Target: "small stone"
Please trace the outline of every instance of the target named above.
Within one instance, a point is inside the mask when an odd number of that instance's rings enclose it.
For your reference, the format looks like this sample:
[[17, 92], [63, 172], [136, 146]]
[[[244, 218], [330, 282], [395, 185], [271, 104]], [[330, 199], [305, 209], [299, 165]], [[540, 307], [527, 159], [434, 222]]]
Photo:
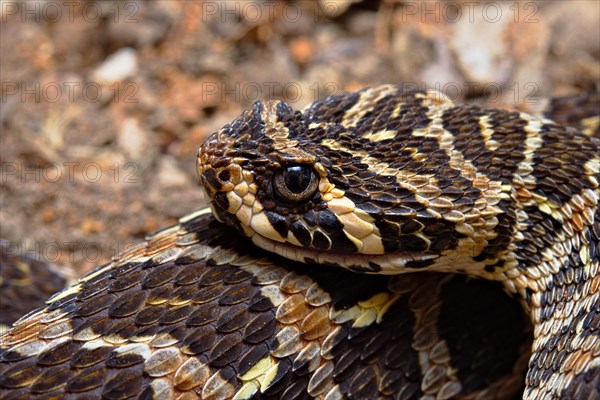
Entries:
[[152, 145], [148, 132], [141, 127], [138, 120], [135, 118], [127, 118], [122, 121], [117, 138], [118, 145], [124, 152], [128, 159], [135, 161], [141, 161], [145, 158], [148, 158]]
[[159, 172], [158, 177], [160, 185], [171, 186], [181, 186], [190, 185], [191, 183], [185, 173], [179, 169], [174, 158], [169, 156], [161, 157], [159, 168]]
[[137, 54], [134, 49], [125, 47], [119, 50], [110, 56], [98, 67], [92, 72], [92, 80], [100, 84], [108, 84], [122, 81], [126, 79], [131, 78], [137, 73], [138, 67]]

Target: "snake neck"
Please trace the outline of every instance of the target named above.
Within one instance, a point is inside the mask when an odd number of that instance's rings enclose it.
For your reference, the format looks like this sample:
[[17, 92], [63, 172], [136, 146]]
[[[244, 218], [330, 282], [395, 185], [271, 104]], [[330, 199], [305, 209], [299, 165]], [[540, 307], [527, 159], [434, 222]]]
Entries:
[[600, 278], [597, 274], [586, 281], [585, 277], [589, 270], [598, 268], [597, 259], [595, 263], [581, 264], [562, 269], [552, 276], [545, 290], [532, 293], [526, 300], [534, 329], [534, 340], [526, 378], [527, 390], [523, 399], [527, 400], [553, 398], [588, 398], [585, 391], [600, 384], [600, 299], [598, 293], [600, 286]]
[[534, 329], [534, 341], [528, 369], [526, 399], [567, 398], [588, 398], [585, 394], [577, 393], [578, 388], [584, 390], [600, 383], [600, 247], [598, 239], [600, 232], [600, 211], [597, 204], [600, 194], [597, 190], [583, 190], [559, 206], [539, 196], [528, 201], [515, 202], [514, 212], [507, 217], [514, 228], [508, 252], [501, 257], [505, 264], [485, 277], [502, 281], [509, 292], [517, 294], [522, 300], [531, 318]]

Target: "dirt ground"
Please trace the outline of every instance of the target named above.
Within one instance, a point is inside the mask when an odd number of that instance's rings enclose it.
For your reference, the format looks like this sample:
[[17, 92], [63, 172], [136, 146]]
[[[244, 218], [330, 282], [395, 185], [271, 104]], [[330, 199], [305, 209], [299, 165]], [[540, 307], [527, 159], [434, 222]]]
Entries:
[[80, 274], [105, 261], [129, 244], [140, 241], [149, 232], [176, 222], [179, 216], [205, 205], [195, 174], [196, 150], [205, 137], [233, 119], [256, 99], [282, 98], [298, 108], [327, 95], [383, 83], [394, 83], [441, 89], [455, 100], [535, 110], [541, 97], [600, 89], [600, 2], [593, 0], [528, 2], [502, 1], [262, 1], [79, 1], [2, 1], [0, 12], [1, 133], [0, 142], [0, 236], [63, 266], [72, 266]]

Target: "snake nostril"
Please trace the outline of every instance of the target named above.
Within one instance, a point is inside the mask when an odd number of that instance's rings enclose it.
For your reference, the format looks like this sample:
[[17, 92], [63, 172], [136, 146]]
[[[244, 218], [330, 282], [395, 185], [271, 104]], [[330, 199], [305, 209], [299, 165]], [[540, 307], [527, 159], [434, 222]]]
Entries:
[[223, 170], [225, 171], [221, 171], [218, 176], [221, 181], [226, 182], [230, 180], [231, 176], [230, 172], [227, 170]]

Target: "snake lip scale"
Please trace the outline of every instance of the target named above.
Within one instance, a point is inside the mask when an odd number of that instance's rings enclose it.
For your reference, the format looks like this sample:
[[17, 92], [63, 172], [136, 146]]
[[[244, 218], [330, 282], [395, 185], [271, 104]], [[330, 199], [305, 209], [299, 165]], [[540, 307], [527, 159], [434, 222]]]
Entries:
[[[211, 207], [191, 213], [81, 278], [76, 284], [53, 295], [44, 306], [26, 314], [0, 335], [0, 399], [45, 398], [267, 399], [346, 398], [419, 399], [513, 399], [521, 395], [525, 400], [600, 399], [600, 95], [585, 94], [551, 100], [545, 116], [457, 104], [437, 92], [405, 91], [395, 85], [384, 85], [319, 100], [298, 112], [282, 101], [260, 102], [204, 141], [198, 152], [197, 170]], [[28, 258], [7, 257], [2, 246], [2, 268], [21, 268], [15, 275], [22, 281]]]

